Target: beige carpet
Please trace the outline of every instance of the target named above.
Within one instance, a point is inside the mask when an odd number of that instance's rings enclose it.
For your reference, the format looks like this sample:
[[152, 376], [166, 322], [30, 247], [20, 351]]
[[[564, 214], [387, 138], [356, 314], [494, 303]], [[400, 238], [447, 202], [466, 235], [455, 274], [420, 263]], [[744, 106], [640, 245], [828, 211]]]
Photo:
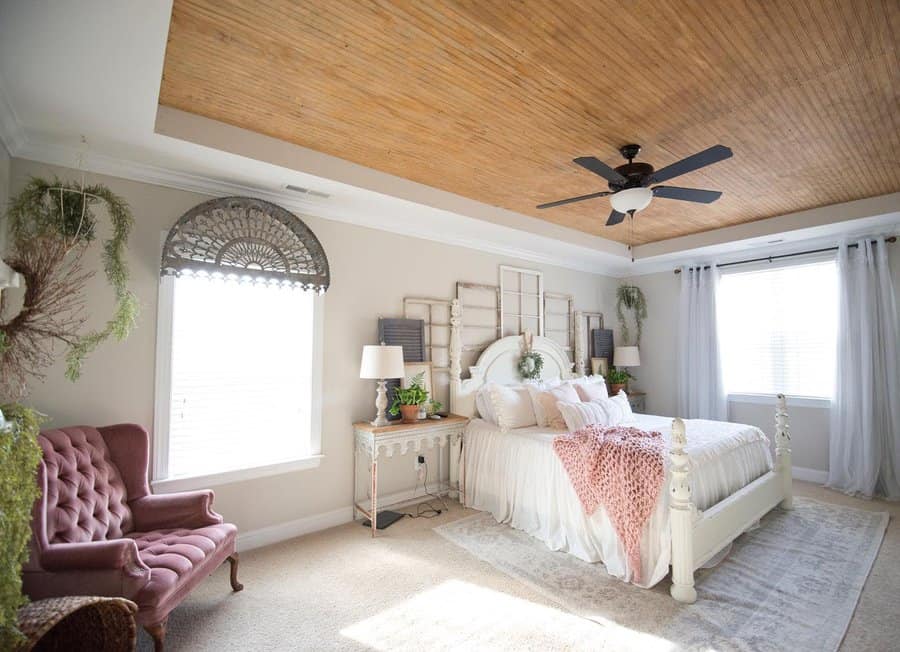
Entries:
[[[246, 588], [241, 594], [230, 593], [226, 568], [219, 569], [170, 616], [168, 650], [385, 650], [392, 649], [539, 650], [670, 649], [669, 643], [635, 627], [623, 627], [611, 620], [604, 626], [566, 611], [547, 598], [431, 531], [433, 527], [475, 513], [456, 507], [434, 519], [402, 520], [373, 541], [359, 524], [350, 524], [241, 555], [241, 578]], [[796, 482], [795, 493], [819, 500], [890, 513], [893, 517], [841, 649], [847, 651], [895, 649], [900, 636], [900, 528], [900, 504], [857, 500], [812, 485]], [[148, 638], [142, 632], [139, 649], [150, 649]]]

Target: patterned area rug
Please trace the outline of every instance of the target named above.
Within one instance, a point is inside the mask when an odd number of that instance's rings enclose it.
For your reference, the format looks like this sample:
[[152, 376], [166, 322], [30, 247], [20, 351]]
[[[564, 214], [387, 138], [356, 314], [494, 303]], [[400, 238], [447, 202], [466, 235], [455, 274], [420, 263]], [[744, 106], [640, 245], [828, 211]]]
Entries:
[[649, 590], [631, 586], [607, 575], [602, 564], [588, 564], [569, 554], [549, 550], [540, 540], [495, 521], [490, 514], [482, 513], [435, 528], [436, 532], [496, 568], [525, 583], [571, 612], [618, 630], [623, 627], [659, 638], [663, 648], [689, 650], [799, 650], [832, 651], [839, 647], [880, 546], [889, 518], [886, 512], [873, 512], [797, 498], [794, 511], [774, 510], [761, 521], [761, 526], [737, 538], [729, 555], [715, 568], [696, 572], [698, 599], [695, 605], [681, 605], [668, 596], [668, 579]]

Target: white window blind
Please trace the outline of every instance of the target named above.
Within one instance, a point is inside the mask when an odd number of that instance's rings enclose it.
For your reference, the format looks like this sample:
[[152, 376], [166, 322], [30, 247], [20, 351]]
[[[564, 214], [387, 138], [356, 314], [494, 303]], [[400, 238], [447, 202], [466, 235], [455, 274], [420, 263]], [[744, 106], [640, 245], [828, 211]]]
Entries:
[[314, 299], [311, 293], [283, 287], [193, 276], [180, 276], [174, 279], [167, 478], [203, 475], [297, 460], [310, 455], [314, 318]]
[[793, 396], [831, 398], [834, 389], [838, 308], [837, 264], [832, 260], [783, 267], [724, 274], [720, 281], [717, 297], [719, 332], [725, 389], [728, 394], [773, 394], [781, 392]]

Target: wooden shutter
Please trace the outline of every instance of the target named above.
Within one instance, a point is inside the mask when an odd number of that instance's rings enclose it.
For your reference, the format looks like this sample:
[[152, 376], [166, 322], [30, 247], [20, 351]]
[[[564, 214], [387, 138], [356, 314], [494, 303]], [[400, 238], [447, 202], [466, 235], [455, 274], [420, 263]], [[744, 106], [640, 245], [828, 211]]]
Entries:
[[[387, 345], [402, 346], [404, 362], [425, 362], [425, 320], [417, 319], [388, 318], [378, 318], [378, 341]], [[389, 379], [386, 384], [388, 396], [388, 408], [393, 403], [395, 390], [400, 387], [400, 379]], [[400, 415], [394, 416], [388, 413], [387, 418], [391, 420], [399, 419]]]
[[614, 348], [613, 331], [610, 329], [600, 329], [591, 329], [591, 357], [600, 357], [607, 358], [609, 364], [613, 365], [613, 354]]

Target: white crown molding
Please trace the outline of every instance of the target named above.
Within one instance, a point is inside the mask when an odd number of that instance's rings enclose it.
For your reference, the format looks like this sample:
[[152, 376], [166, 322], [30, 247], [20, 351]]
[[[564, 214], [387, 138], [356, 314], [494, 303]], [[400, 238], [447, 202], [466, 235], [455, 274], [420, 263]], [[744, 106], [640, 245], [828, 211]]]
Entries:
[[25, 132], [8, 96], [4, 80], [0, 76], [0, 142], [2, 142], [11, 157], [19, 157], [22, 150], [26, 142], [26, 137]]

